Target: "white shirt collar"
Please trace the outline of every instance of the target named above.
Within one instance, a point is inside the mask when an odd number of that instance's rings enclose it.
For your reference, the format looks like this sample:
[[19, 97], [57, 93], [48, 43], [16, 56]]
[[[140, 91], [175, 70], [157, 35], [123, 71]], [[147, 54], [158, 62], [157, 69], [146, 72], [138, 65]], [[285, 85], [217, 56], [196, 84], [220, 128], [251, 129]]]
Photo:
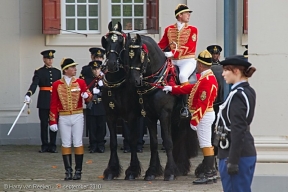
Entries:
[[64, 78], [67, 85], [71, 85], [70, 84], [72, 77], [69, 77], [65, 75], [63, 75]]
[[231, 89], [233, 89], [240, 84], [244, 82], [248, 82], [245, 80], [241, 80], [243, 81], [240, 81], [236, 83], [231, 86]]
[[182, 29], [185, 24], [186, 23], [182, 23], [179, 21], [177, 21], [177, 27], [179, 31]]
[[201, 71], [201, 76], [202, 76], [211, 69], [208, 69], [206, 70], [202, 72]]

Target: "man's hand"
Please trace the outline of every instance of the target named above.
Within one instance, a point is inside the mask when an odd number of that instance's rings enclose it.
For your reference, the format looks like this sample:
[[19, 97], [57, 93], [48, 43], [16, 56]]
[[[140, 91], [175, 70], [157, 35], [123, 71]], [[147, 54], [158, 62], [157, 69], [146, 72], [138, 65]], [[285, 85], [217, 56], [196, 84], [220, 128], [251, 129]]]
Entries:
[[173, 57], [174, 56], [172, 52], [171, 51], [169, 52], [164, 52], [164, 55], [168, 58]]
[[24, 102], [26, 103], [30, 103], [31, 99], [28, 95], [25, 95]]
[[95, 87], [94, 89], [93, 87], [93, 94], [97, 94], [101, 92], [100, 91], [99, 89]]
[[234, 164], [228, 163], [227, 166], [227, 171], [229, 175], [233, 175], [238, 174], [239, 168], [238, 164]]
[[83, 92], [81, 95], [81, 97], [85, 99], [89, 97], [88, 93], [87, 92]]
[[55, 132], [58, 131], [58, 128], [57, 124], [54, 124], [49, 127], [51, 131]]
[[162, 89], [165, 93], [166, 91], [166, 95], [168, 92], [172, 92], [172, 86], [164, 86], [164, 88]]
[[98, 84], [100, 87], [103, 86], [103, 81], [101, 79], [98, 83]]
[[190, 128], [195, 131], [197, 131], [197, 127], [191, 124], [190, 123]]

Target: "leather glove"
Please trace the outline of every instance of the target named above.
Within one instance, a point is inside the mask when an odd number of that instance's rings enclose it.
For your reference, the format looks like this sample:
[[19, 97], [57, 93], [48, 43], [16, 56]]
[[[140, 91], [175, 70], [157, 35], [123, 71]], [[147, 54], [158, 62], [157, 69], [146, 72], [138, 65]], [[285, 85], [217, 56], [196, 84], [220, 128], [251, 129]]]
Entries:
[[168, 58], [175, 56], [174, 55], [171, 51], [169, 52], [164, 52], [164, 55]]
[[100, 87], [103, 86], [103, 81], [101, 79], [98, 83], [98, 84]]
[[31, 99], [28, 95], [25, 95], [24, 102], [26, 103], [30, 103]]
[[81, 95], [81, 97], [85, 99], [89, 97], [88, 93], [87, 92], [83, 92]]
[[172, 92], [172, 86], [164, 86], [163, 91], [167, 93], [166, 94], [169, 92]]
[[100, 91], [99, 89], [95, 87], [94, 89], [93, 87], [93, 94], [97, 94], [101, 92]]
[[57, 124], [52, 124], [54, 125], [50, 125], [50, 127], [49, 127], [51, 131], [55, 132], [58, 131], [58, 127]]
[[190, 125], [191, 129], [195, 131], [197, 131], [197, 127], [191, 124]]
[[238, 164], [236, 164], [228, 163], [227, 166], [227, 171], [229, 175], [233, 175], [238, 174], [239, 168]]

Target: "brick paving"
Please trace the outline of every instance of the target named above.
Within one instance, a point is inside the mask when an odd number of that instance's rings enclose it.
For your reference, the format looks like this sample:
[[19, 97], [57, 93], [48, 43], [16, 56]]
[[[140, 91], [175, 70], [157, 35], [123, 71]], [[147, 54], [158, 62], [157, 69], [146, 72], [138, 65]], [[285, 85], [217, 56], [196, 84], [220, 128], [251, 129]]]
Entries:
[[[191, 160], [193, 164], [191, 172], [186, 176], [177, 177], [177, 180], [173, 181], [163, 181], [163, 177], [160, 177], [153, 181], [149, 182], [143, 180], [145, 172], [148, 166], [150, 156], [149, 145], [145, 145], [143, 153], [137, 153], [142, 166], [142, 177], [137, 179], [134, 181], [128, 181], [124, 180], [124, 173], [129, 164], [130, 157], [130, 153], [124, 153], [119, 149], [118, 151], [120, 162], [123, 168], [123, 172], [119, 178], [112, 181], [102, 181], [102, 174], [108, 163], [110, 151], [106, 145], [106, 152], [101, 154], [97, 153], [90, 154], [87, 150], [87, 146], [85, 146], [85, 150], [82, 174], [82, 180], [78, 181], [63, 181], [65, 169], [64, 168], [61, 153], [51, 154], [53, 153], [38, 153], [40, 146], [26, 146], [8, 145], [6, 146], [0, 146], [0, 165], [1, 169], [0, 176], [0, 191], [95, 191], [128, 192], [132, 191], [151, 192], [161, 192], [178, 191], [184, 192], [188, 191], [199, 192], [222, 192], [221, 182], [218, 178], [218, 183], [203, 185], [193, 185], [192, 182], [195, 178], [193, 174], [196, 165], [201, 162], [202, 158], [201, 155]], [[159, 151], [162, 166], [165, 167], [166, 159], [166, 153]], [[73, 161], [73, 169], [75, 165]]]

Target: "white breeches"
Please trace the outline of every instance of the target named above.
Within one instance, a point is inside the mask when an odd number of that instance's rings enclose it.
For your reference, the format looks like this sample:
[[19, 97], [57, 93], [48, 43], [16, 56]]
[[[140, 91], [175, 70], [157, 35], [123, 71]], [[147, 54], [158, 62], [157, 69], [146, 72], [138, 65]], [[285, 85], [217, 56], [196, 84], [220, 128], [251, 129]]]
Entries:
[[79, 147], [83, 145], [82, 142], [83, 133], [84, 125], [84, 119], [83, 114], [72, 114], [74, 115], [69, 115], [59, 116], [59, 118], [58, 125], [61, 137], [62, 145], [64, 147], [71, 147], [73, 140], [73, 146], [75, 147]]
[[197, 130], [197, 132], [200, 148], [209, 147], [213, 146], [212, 145], [211, 142], [211, 138], [212, 134], [211, 127], [214, 121], [215, 117], [215, 112], [213, 111], [209, 112], [206, 112], [203, 117], [200, 121], [198, 125], [196, 126]]
[[179, 67], [179, 77], [180, 83], [184, 83], [189, 81], [188, 80], [189, 76], [193, 73], [196, 67], [196, 60], [193, 58], [187, 58], [189, 59], [173, 60], [172, 59], [172, 63], [177, 66]]

